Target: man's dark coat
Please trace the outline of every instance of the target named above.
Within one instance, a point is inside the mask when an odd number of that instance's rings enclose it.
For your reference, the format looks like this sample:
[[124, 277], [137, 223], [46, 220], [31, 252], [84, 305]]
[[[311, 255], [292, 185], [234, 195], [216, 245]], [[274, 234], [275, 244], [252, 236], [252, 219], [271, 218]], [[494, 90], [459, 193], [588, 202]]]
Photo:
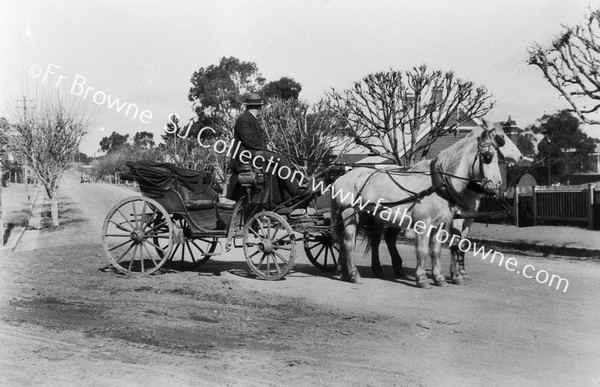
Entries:
[[241, 142], [240, 151], [247, 149], [251, 151], [254, 157], [256, 151], [265, 151], [267, 148], [264, 133], [258, 121], [253, 114], [246, 110], [237, 118], [234, 128], [234, 140]]

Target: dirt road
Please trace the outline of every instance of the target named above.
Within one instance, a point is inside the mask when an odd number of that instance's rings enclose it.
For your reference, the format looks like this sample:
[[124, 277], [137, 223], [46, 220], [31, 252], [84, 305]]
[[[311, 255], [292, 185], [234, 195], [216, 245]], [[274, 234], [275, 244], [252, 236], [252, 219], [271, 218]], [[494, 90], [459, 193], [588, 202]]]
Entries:
[[123, 276], [104, 269], [107, 263], [100, 247], [100, 230], [103, 218], [113, 204], [133, 193], [130, 189], [102, 184], [82, 184], [70, 177], [63, 184], [64, 227], [54, 232], [26, 232], [18, 252], [3, 255], [0, 260], [0, 363], [2, 367], [0, 385], [301, 385], [354, 385], [358, 386], [425, 385], [599, 385], [600, 337], [597, 326], [600, 319], [600, 268], [596, 262], [523, 256], [510, 252], [518, 261], [570, 279], [566, 294], [487, 262], [467, 256], [471, 279], [467, 285], [425, 290], [414, 287], [414, 251], [407, 245], [399, 249], [405, 260], [407, 278], [393, 279], [388, 253], [381, 249], [386, 278], [372, 278], [367, 259], [362, 259], [360, 269], [365, 278], [362, 285], [345, 284], [312, 267], [301, 253], [295, 270], [282, 281], [265, 282], [229, 273], [229, 269], [246, 269], [241, 249], [208, 262], [197, 272], [169, 272], [144, 278]]

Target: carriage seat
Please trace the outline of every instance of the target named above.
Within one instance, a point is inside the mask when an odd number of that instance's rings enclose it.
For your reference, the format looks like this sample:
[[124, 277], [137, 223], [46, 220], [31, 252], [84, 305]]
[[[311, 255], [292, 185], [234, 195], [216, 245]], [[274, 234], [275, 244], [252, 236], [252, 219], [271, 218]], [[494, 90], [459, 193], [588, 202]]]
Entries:
[[188, 211], [192, 211], [212, 209], [214, 208], [226, 210], [231, 210], [234, 208], [235, 204], [222, 203], [211, 200], [199, 199], [193, 200], [187, 200], [184, 202], [185, 206]]
[[237, 165], [236, 171], [238, 174], [238, 180], [241, 186], [247, 188], [253, 188], [262, 187], [264, 184], [264, 173], [262, 170], [254, 168], [250, 165], [241, 163]]

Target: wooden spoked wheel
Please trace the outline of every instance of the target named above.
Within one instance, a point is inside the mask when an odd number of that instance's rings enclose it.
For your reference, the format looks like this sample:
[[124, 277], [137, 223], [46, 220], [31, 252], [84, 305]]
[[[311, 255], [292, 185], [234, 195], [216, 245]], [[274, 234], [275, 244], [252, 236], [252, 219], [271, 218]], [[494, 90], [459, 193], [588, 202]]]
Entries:
[[[102, 230], [102, 242], [104, 251], [111, 265], [119, 271], [128, 274], [133, 273], [150, 274], [158, 270], [172, 253], [173, 245], [173, 225], [170, 217], [166, 210], [159, 203], [152, 199], [144, 197], [132, 197], [123, 200], [115, 205], [109, 212], [104, 222]], [[161, 240], [162, 247], [156, 244], [155, 240]]]
[[283, 278], [292, 268], [294, 263], [296, 243], [294, 232], [283, 217], [273, 212], [267, 211], [263, 211], [251, 217], [245, 224], [243, 231], [243, 246], [245, 257], [250, 268], [260, 279], [271, 280], [275, 280]]
[[[172, 219], [181, 229], [183, 240], [181, 243], [176, 243], [171, 254], [167, 262], [169, 268], [177, 270], [192, 270], [200, 266], [205, 263], [210, 259], [211, 255], [206, 255], [212, 253], [216, 250], [218, 243], [218, 238], [210, 237], [193, 238], [191, 226], [185, 218]], [[160, 254], [163, 252], [167, 242], [168, 241], [158, 238], [153, 242], [161, 248], [156, 250]], [[166, 229], [165, 224], [162, 229]]]
[[320, 232], [306, 232], [304, 235], [304, 249], [307, 257], [314, 266], [322, 270], [330, 272], [336, 271], [339, 254], [339, 247], [337, 243], [334, 243], [332, 234], [328, 231]]

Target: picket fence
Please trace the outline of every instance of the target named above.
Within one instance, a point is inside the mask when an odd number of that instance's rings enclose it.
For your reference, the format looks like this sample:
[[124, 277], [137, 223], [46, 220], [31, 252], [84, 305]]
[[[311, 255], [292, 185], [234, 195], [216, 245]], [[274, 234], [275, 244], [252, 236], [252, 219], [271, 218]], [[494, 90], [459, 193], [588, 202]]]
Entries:
[[549, 224], [569, 224], [585, 226], [590, 229], [598, 227], [600, 204], [600, 192], [592, 183], [584, 186], [535, 186], [524, 188], [515, 186], [513, 208], [513, 213], [516, 225], [522, 227]]

